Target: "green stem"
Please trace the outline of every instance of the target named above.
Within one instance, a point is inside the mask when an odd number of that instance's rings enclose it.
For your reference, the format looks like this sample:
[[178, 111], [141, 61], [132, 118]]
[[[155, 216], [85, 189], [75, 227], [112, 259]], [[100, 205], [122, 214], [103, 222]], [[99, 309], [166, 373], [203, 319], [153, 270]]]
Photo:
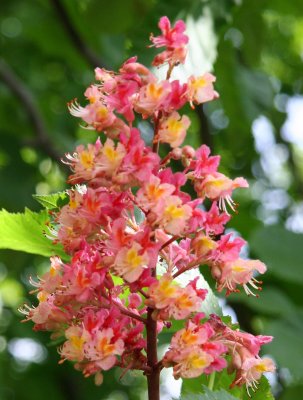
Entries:
[[210, 376], [208, 385], [208, 389], [212, 391], [214, 386], [216, 372], [213, 372]]

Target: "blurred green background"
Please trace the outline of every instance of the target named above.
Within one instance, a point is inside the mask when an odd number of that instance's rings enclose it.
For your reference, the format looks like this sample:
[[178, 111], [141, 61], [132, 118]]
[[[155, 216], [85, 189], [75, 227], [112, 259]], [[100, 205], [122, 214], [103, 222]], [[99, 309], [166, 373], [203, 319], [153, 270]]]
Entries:
[[[303, 9], [302, 0], [209, 0], [73, 0], [2, 0], [0, 6], [0, 207], [12, 212], [23, 211], [25, 206], [33, 210], [39, 210], [39, 206], [32, 197], [32, 193], [45, 194], [64, 189], [67, 170], [58, 161], [65, 153], [73, 150], [76, 144], [94, 140], [95, 134], [81, 129], [77, 120], [69, 115], [65, 104], [77, 96], [81, 103], [85, 89], [94, 79], [93, 69], [97, 65], [115, 69], [129, 56], [137, 55], [141, 63], [150, 63], [154, 54], [153, 50], [147, 49], [149, 33], [156, 32], [159, 16], [166, 15], [173, 20], [182, 18], [186, 20], [191, 43], [190, 52], [185, 68], [179, 68], [176, 77], [213, 71], [217, 78], [216, 88], [220, 94], [220, 99], [194, 111], [188, 109], [192, 122], [187, 142], [195, 146], [205, 143], [222, 156], [221, 171], [232, 177], [244, 176], [250, 181], [250, 189], [235, 194], [240, 207], [228, 227], [248, 240], [247, 255], [267, 262], [268, 270], [259, 299], [238, 295], [229, 297], [226, 302], [235, 311], [242, 328], [252, 332], [275, 335], [275, 339], [264, 351], [274, 358], [278, 366], [277, 374], [271, 377], [275, 398], [283, 400], [302, 399], [303, 387], [303, 94]], [[22, 324], [16, 308], [24, 302], [32, 302], [28, 277], [43, 273], [48, 266], [48, 260], [27, 254], [0, 250], [0, 400], [40, 400], [42, 395], [57, 400], [137, 400], [146, 398], [144, 378], [130, 373], [119, 382], [119, 371], [105, 374], [104, 384], [97, 388], [91, 379], [85, 380], [66, 363], [59, 367], [57, 350], [49, 344], [48, 334], [33, 332], [31, 324]], [[162, 389], [162, 400], [171, 399], [173, 383], [165, 384]]]

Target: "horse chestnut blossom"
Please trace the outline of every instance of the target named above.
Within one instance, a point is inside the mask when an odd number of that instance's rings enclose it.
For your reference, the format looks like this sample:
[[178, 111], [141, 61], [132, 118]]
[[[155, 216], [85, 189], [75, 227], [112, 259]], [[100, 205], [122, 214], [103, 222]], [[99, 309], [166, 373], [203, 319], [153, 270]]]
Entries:
[[[159, 24], [161, 35], [151, 36], [152, 46], [165, 49], [153, 60], [153, 65], [167, 67], [166, 79], [161, 81], [134, 57], [126, 61], [117, 73], [99, 68], [95, 70], [96, 83], [85, 90], [88, 105], [81, 106], [76, 100], [69, 104], [70, 113], [79, 119], [84, 127], [97, 131], [100, 136], [91, 144], [78, 146], [73, 154], [67, 154], [65, 162], [72, 169], [68, 181], [72, 186], [67, 192], [69, 200], [58, 212], [52, 212], [52, 239], [63, 246], [67, 256], [63, 261], [57, 256], [52, 257], [49, 271], [32, 283], [37, 294], [38, 306], [25, 306], [23, 312], [34, 324], [34, 330], [51, 331], [51, 339], [62, 340], [59, 350], [61, 361], [72, 361], [85, 377], [93, 375], [97, 384], [103, 383], [103, 372], [115, 367], [125, 370], [141, 370], [147, 376], [149, 399], [159, 400], [159, 376], [162, 369], [172, 367], [174, 378], [193, 378], [226, 369], [234, 375], [232, 386], [246, 385], [248, 391], [256, 389], [262, 373], [275, 370], [274, 363], [268, 358], [260, 358], [259, 353], [261, 346], [271, 341], [271, 336], [256, 336], [233, 329], [215, 315], [207, 316], [201, 312], [208, 291], [199, 285], [199, 276], [182, 286], [177, 278], [188, 271], [209, 268], [219, 292], [225, 291], [226, 295], [243, 290], [254, 297], [261, 284], [255, 275], [265, 273], [266, 267], [261, 261], [241, 259], [240, 252], [245, 240], [224, 234], [225, 226], [236, 206], [232, 198], [235, 189], [248, 187], [247, 181], [242, 176], [233, 180], [219, 172], [220, 157], [212, 155], [206, 144], [197, 149], [183, 145], [191, 120], [179, 110], [187, 103], [194, 107], [217, 98], [218, 94], [214, 89], [215, 77], [209, 73], [197, 77], [189, 76], [187, 83], [171, 80], [172, 70], [186, 59], [188, 38], [184, 21], [177, 21], [173, 28], [167, 17], [161, 17]], [[172, 335], [170, 347], [159, 361], [157, 354], [157, 337], [165, 326], [168, 330], [176, 320], [184, 320], [184, 327]], [[147, 119], [154, 128], [154, 135], [151, 147], [145, 143], [138, 127], [139, 119]], [[169, 152], [161, 158], [159, 150], [161, 146]], [[170, 163], [179, 164], [179, 171], [175, 172]]]

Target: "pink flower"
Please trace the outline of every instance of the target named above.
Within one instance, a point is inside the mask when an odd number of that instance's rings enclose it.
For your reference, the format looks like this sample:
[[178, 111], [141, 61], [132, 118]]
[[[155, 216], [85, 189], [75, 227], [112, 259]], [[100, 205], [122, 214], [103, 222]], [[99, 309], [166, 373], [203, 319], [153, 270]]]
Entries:
[[72, 184], [82, 183], [86, 181], [90, 181], [95, 178], [96, 170], [96, 161], [98, 158], [102, 145], [100, 139], [97, 139], [96, 144], [88, 144], [86, 149], [83, 145], [78, 146], [75, 152], [71, 155], [66, 153], [66, 159], [65, 163], [68, 164], [74, 173], [69, 177], [68, 182]]
[[152, 174], [149, 180], [138, 192], [136, 196], [136, 200], [139, 205], [145, 209], [148, 209], [156, 205], [159, 200], [164, 198], [172, 194], [176, 190], [175, 186], [168, 183], [161, 183], [161, 180], [157, 177]]
[[128, 139], [124, 138], [122, 142], [127, 151], [117, 177], [115, 178], [116, 182], [126, 186], [135, 186], [147, 182], [150, 178], [151, 174], [155, 172], [159, 167], [160, 159], [158, 155], [152, 151], [149, 147], [145, 146], [144, 141], [140, 138], [140, 133], [137, 129], [133, 128]]
[[152, 209], [155, 220], [154, 223], [164, 228], [167, 233], [175, 235], [179, 235], [186, 229], [187, 222], [190, 218], [192, 214], [192, 208], [186, 204], [182, 204], [182, 202], [178, 196], [169, 196], [164, 199], [158, 202], [158, 204]]
[[187, 193], [183, 191], [180, 190], [181, 187], [185, 185], [187, 181], [187, 177], [184, 172], [179, 172], [173, 173], [171, 169], [169, 168], [165, 168], [160, 171], [157, 175], [158, 175], [162, 182], [168, 183], [174, 185], [176, 189], [175, 190], [173, 194], [179, 197], [183, 202], [184, 203], [188, 202], [191, 200], [191, 196]]
[[204, 145], [203, 145], [197, 149], [195, 153], [195, 160], [192, 160], [191, 164], [190, 165], [190, 169], [194, 169], [193, 174], [196, 178], [202, 178], [209, 174], [211, 174], [216, 173], [220, 162], [220, 156], [210, 156], [210, 150], [208, 146]]
[[239, 258], [239, 255], [242, 248], [246, 243], [242, 238], [238, 237], [233, 238], [233, 240], [231, 240], [232, 236], [232, 234], [228, 234], [226, 235], [222, 235], [218, 241], [217, 242], [217, 246], [216, 250], [213, 255], [213, 260], [216, 262], [223, 263], [233, 261]]
[[188, 348], [181, 353], [180, 356], [175, 358], [175, 364], [173, 370], [173, 374], [176, 379], [180, 377], [185, 378], [194, 378], [200, 376], [211, 365], [214, 360], [212, 356], [203, 350], [199, 347], [194, 347], [192, 348]]
[[151, 285], [148, 291], [148, 298], [145, 303], [150, 307], [155, 308], [153, 315], [156, 318], [164, 320], [171, 318], [178, 320], [186, 318], [192, 313], [200, 310], [202, 302], [205, 298], [207, 290], [197, 289], [196, 282], [192, 281], [186, 287], [182, 288], [174, 282], [172, 277], [168, 274], [164, 274], [159, 280]]
[[107, 105], [119, 113], [123, 115], [128, 122], [132, 122], [135, 118], [133, 110], [132, 97], [137, 93], [139, 88], [137, 82], [117, 78], [117, 84], [115, 88], [112, 92], [107, 94], [106, 101]]
[[214, 90], [213, 85], [213, 81], [214, 83], [216, 79], [211, 73], [207, 73], [202, 76], [198, 77], [191, 76], [188, 80], [188, 86], [187, 97], [192, 107], [194, 102], [196, 104], [201, 104], [215, 99], [219, 97], [218, 93]]
[[158, 135], [160, 142], [168, 143], [174, 148], [180, 146], [183, 142], [185, 138], [187, 130], [191, 122], [187, 116], [180, 116], [176, 111], [171, 114], [165, 119], [161, 120]]
[[148, 268], [149, 258], [147, 254], [138, 243], [134, 242], [130, 248], [122, 248], [118, 253], [115, 259], [113, 268], [118, 275], [122, 277], [128, 282], [132, 283], [139, 278], [145, 268]]
[[78, 326], [71, 326], [65, 330], [65, 336], [67, 340], [60, 349], [60, 354], [63, 359], [67, 359], [73, 361], [81, 361], [85, 358], [84, 346], [85, 342], [90, 340], [90, 336], [88, 332], [87, 332], [82, 328]]
[[112, 328], [108, 328], [97, 331], [93, 339], [87, 342], [85, 354], [88, 359], [95, 362], [96, 365], [103, 370], [108, 370], [114, 366], [117, 360], [116, 355], [121, 355], [124, 350], [124, 343], [121, 338], [115, 339], [114, 332]]
[[138, 97], [134, 99], [134, 107], [137, 112], [142, 114], [143, 118], [146, 118], [151, 115], [158, 111], [161, 107], [165, 107], [165, 104], [169, 104], [170, 102], [171, 84], [167, 81], [162, 81], [160, 82], [153, 82], [149, 83], [141, 88], [139, 92]]
[[151, 73], [149, 69], [142, 64], [137, 62], [137, 57], [133, 57], [129, 59], [128, 59], [122, 66], [119, 71], [124, 80], [133, 80], [137, 82], [137, 83], [140, 87], [154, 81], [156, 81], [156, 77]]
[[171, 24], [168, 18], [165, 16], [161, 17], [158, 25], [162, 33], [162, 35], [155, 37], [152, 36], [151, 39], [155, 47], [160, 47], [177, 48], [186, 45], [188, 42], [188, 36], [184, 34], [186, 28], [185, 24], [182, 20], [178, 20], [175, 24], [174, 28], [171, 28]]
[[213, 202], [211, 207], [208, 212], [202, 211], [202, 214], [203, 226], [207, 234], [211, 233], [216, 235], [221, 234], [224, 230], [224, 225], [229, 221], [231, 217], [226, 213], [220, 213], [218, 208], [216, 202]]
[[178, 63], [184, 63], [187, 51], [186, 46], [188, 42], [188, 36], [184, 34], [186, 28], [185, 24], [182, 20], [178, 20], [172, 29], [169, 19], [166, 17], [162, 17], [159, 23], [159, 27], [162, 33], [162, 35], [155, 37], [152, 34], [150, 38], [155, 47], [166, 47], [165, 51], [156, 56], [153, 62], [153, 65], [157, 66], [162, 64], [166, 62], [177, 64]]
[[235, 210], [235, 204], [232, 199], [231, 196], [234, 189], [242, 187], [243, 188], [247, 188], [249, 183], [243, 178], [237, 178], [234, 180], [228, 179], [224, 174], [216, 173], [206, 175], [203, 179], [195, 181], [194, 186], [197, 194], [203, 198], [206, 197], [212, 200], [219, 200], [219, 207], [227, 214], [226, 202], [234, 212]]
[[211, 267], [212, 273], [214, 277], [217, 281], [217, 287], [218, 291], [227, 290], [227, 295], [232, 292], [237, 292], [237, 285], [242, 285], [247, 295], [255, 295], [249, 287], [248, 285], [252, 286], [252, 288], [257, 290], [261, 290], [259, 286], [260, 282], [253, 277], [255, 271], [263, 274], [266, 270], [266, 265], [258, 260], [244, 260], [239, 258], [239, 259], [222, 264], [217, 267], [215, 265]]
[[[203, 257], [204, 259], [204, 256], [206, 261], [210, 255], [218, 246], [217, 242], [213, 240], [202, 232], [200, 232], [192, 241], [192, 248], [198, 258]], [[201, 264], [203, 263], [201, 260]]]
[[177, 80], [173, 80], [175, 81], [170, 82], [171, 93], [170, 94], [169, 100], [165, 105], [165, 110], [168, 114], [168, 112], [172, 112], [179, 109], [184, 106], [187, 100], [186, 97], [187, 88], [187, 84], [186, 83], [182, 84]]
[[171, 276], [164, 274], [158, 281], [151, 285], [148, 292], [149, 298], [146, 303], [149, 305], [158, 309], [162, 309], [173, 305], [179, 294], [178, 291], [179, 287], [173, 280]]
[[98, 100], [90, 104], [85, 107], [80, 106], [77, 101], [72, 102], [69, 106], [69, 110], [72, 115], [76, 117], [80, 118], [90, 126], [91, 126], [98, 131], [101, 131], [109, 127], [115, 122], [116, 118], [110, 108], [105, 105], [100, 101]]
[[100, 151], [100, 154], [97, 160], [96, 165], [96, 173], [99, 174], [104, 172], [105, 176], [110, 177], [116, 173], [122, 162], [122, 161], [126, 154], [126, 151], [124, 147], [121, 143], [115, 144], [112, 139], [107, 139], [104, 145]]
[[197, 377], [203, 373], [208, 374], [216, 370], [217, 371], [222, 370], [226, 365], [226, 361], [220, 356], [228, 350], [225, 346], [215, 340], [215, 333], [211, 326], [207, 323], [200, 325], [197, 324], [193, 321], [189, 321], [185, 329], [179, 331], [172, 337], [170, 348], [164, 357], [163, 362], [166, 367], [173, 366], [173, 373], [176, 380], [180, 377], [189, 378]]
[[262, 358], [258, 357], [252, 357], [250, 358], [246, 358], [244, 362], [242, 363], [241, 368], [237, 371], [236, 376], [234, 380], [231, 385], [231, 387], [235, 386], [235, 385], [239, 386], [246, 385], [246, 389], [249, 396], [250, 396], [249, 392], [250, 388], [254, 393], [258, 386], [258, 382], [265, 371], [266, 372], [275, 372], [275, 365], [271, 359], [267, 357]]

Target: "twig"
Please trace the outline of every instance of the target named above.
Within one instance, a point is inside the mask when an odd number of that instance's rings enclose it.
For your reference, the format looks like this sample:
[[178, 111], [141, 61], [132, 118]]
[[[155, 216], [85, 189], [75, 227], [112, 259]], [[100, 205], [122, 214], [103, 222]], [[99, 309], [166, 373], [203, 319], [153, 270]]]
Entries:
[[121, 313], [129, 317], [137, 320], [145, 324], [147, 323], [147, 320], [139, 315], [136, 314], [128, 310], [122, 305], [121, 305], [112, 299], [108, 296], [104, 294], [103, 293], [103, 297], [108, 300], [108, 301], [114, 305], [119, 309]]
[[182, 268], [176, 272], [173, 276], [174, 279], [183, 273], [200, 265], [204, 258], [204, 256], [202, 256], [194, 260], [185, 267]]
[[93, 68], [98, 67], [106, 67], [105, 63], [100, 59], [90, 47], [84, 42], [79, 33], [75, 28], [65, 8], [60, 0], [50, 0], [60, 19], [63, 26], [70, 39], [78, 51], [86, 60]]
[[2, 59], [0, 59], [0, 77], [22, 104], [27, 113], [34, 130], [35, 135], [35, 139], [32, 143], [32, 145], [41, 149], [51, 158], [57, 161], [61, 166], [61, 157], [54, 147], [49, 137], [45, 124], [44, 119], [36, 104], [32, 94], [7, 63]]
[[142, 290], [144, 289], [138, 289], [138, 290], [142, 295], [143, 297], [148, 298], [149, 298], [149, 295]]
[[115, 303], [114, 303], [120, 310], [122, 314], [123, 314], [129, 317], [137, 320], [143, 323], [144, 324], [146, 324], [146, 319], [134, 313], [123, 308], [119, 308], [117, 304]]
[[176, 235], [172, 237], [166, 242], [161, 246], [160, 251], [162, 251], [165, 247], [169, 245], [175, 241], [180, 237]]

